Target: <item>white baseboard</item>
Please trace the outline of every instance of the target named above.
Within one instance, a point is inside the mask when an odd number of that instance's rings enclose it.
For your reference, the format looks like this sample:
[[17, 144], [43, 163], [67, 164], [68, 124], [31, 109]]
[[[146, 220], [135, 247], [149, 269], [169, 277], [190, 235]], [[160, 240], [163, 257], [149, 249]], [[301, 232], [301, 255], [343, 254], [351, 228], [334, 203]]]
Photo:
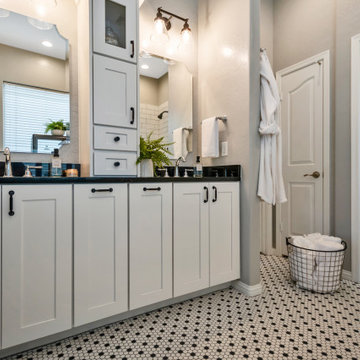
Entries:
[[234, 288], [238, 290], [245, 295], [251, 297], [257, 296], [261, 294], [262, 292], [262, 285], [261, 283], [251, 286], [252, 285], [248, 285], [240, 281], [236, 281], [232, 284]]
[[343, 270], [342, 274], [342, 278], [345, 280], [353, 281], [352, 274], [351, 272], [347, 270]]

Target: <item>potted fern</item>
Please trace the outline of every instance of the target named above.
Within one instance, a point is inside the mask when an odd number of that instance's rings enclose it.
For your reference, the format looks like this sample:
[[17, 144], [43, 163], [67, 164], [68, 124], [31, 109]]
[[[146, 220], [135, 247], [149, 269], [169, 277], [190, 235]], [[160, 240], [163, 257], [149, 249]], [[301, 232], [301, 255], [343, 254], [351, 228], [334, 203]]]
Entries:
[[46, 124], [46, 128], [45, 133], [48, 133], [50, 130], [52, 135], [61, 136], [63, 136], [66, 130], [68, 130], [68, 125], [64, 123], [64, 120], [61, 120], [57, 121], [50, 121], [50, 122]]
[[166, 148], [174, 143], [163, 143], [164, 137], [161, 137], [157, 139], [151, 139], [152, 133], [151, 133], [145, 138], [140, 136], [140, 155], [137, 160], [136, 164], [141, 164], [141, 177], [154, 177], [154, 168], [156, 167], [163, 168], [164, 165], [171, 165], [171, 162], [168, 156], [173, 154]]

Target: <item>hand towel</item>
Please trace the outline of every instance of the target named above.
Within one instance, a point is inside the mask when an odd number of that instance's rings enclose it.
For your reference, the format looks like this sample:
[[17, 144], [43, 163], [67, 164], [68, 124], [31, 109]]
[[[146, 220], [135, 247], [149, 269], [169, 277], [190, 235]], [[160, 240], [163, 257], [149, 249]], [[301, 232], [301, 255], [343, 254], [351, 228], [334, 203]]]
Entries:
[[188, 141], [189, 131], [183, 128], [178, 128], [173, 131], [174, 152], [174, 158], [177, 159], [180, 157], [184, 157], [186, 160], [186, 158], [188, 154], [188, 148], [187, 143]]
[[219, 134], [218, 121], [215, 116], [213, 117], [202, 121], [202, 157], [206, 157], [219, 158]]

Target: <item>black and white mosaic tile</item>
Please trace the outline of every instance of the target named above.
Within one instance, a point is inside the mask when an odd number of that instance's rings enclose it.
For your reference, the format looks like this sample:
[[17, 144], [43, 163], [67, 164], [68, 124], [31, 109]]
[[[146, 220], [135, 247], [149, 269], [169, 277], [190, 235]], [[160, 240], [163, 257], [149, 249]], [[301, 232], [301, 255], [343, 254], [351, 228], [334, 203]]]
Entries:
[[70, 360], [115, 359], [139, 360], [150, 359], [209, 359], [213, 360], [266, 359], [360, 359], [360, 285], [344, 280], [341, 289], [338, 293], [326, 295], [315, 294], [297, 288], [290, 282], [287, 261], [282, 258], [262, 256], [261, 270], [264, 292], [260, 297], [248, 298], [234, 289], [228, 289], [204, 296], [92, 331], [25, 353], [14, 356], [10, 359], [65, 359]]

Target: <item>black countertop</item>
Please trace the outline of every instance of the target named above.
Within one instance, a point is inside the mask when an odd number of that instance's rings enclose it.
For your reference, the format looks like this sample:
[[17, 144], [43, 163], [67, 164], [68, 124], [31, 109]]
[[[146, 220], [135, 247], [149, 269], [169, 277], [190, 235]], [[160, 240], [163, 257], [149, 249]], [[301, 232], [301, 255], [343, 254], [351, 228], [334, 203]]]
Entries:
[[139, 177], [135, 178], [127, 177], [79, 177], [75, 178], [67, 177], [38, 177], [28, 178], [18, 177], [8, 178], [0, 177], [0, 185], [13, 184], [72, 184], [115, 183], [170, 183], [203, 182], [240, 182], [240, 177], [213, 177], [193, 178], [189, 177], [187, 178], [181, 177], [177, 178], [169, 177], [167, 178], [163, 177], [143, 178]]

